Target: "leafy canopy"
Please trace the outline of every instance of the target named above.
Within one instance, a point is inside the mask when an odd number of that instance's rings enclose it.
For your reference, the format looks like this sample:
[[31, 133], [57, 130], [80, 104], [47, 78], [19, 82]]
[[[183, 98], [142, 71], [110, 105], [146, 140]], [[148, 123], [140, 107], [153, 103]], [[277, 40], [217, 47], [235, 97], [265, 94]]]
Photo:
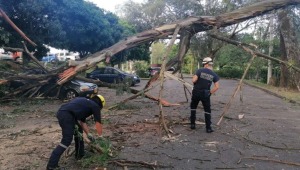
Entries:
[[[57, 48], [66, 49], [79, 52], [83, 55], [96, 52], [108, 47], [114, 44], [120, 40], [122, 36], [123, 28], [118, 21], [118, 17], [111, 13], [99, 8], [92, 3], [81, 0], [21, 0], [7, 1], [1, 0], [0, 5], [14, 23], [31, 39], [40, 46], [46, 44]], [[1, 36], [0, 44], [1, 46], [22, 47], [21, 43], [22, 39], [6, 22], [2, 21], [0, 27], [1, 32], [5, 31], [7, 36], [3, 38]], [[6, 40], [8, 36], [9, 41]]]

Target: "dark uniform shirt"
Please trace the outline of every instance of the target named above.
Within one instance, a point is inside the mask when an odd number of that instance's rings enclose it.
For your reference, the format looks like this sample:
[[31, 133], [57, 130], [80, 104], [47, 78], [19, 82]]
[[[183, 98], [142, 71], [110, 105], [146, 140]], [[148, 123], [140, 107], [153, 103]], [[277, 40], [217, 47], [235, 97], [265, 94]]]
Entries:
[[92, 115], [96, 123], [97, 122], [101, 123], [101, 115], [100, 110], [101, 110], [99, 105], [93, 101], [89, 99], [82, 97], [78, 97], [61, 106], [60, 111], [67, 111], [71, 113], [75, 118], [77, 120], [81, 120], [79, 121], [85, 122], [87, 117], [88, 117]]
[[210, 89], [212, 82], [216, 82], [220, 80], [219, 79], [218, 75], [211, 70], [207, 68], [201, 68], [196, 71], [196, 75], [198, 76], [198, 80], [194, 83], [194, 89], [197, 90], [210, 90]]

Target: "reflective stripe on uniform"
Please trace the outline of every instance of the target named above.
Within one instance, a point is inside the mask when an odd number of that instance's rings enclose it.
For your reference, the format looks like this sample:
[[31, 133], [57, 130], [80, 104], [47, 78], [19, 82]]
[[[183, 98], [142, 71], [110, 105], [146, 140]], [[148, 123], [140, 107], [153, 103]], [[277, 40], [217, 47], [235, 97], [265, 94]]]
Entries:
[[192, 111], [196, 111], [198, 109], [189, 109]]
[[61, 143], [58, 145], [64, 148], [67, 149], [68, 147]]
[[211, 115], [210, 114], [212, 113], [205, 112], [205, 114]]

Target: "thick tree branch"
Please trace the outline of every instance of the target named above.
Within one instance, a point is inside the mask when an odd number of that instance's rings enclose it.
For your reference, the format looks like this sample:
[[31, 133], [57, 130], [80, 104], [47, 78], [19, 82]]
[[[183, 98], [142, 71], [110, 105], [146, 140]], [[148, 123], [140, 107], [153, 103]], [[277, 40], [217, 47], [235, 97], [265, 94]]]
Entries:
[[35, 57], [31, 54], [27, 48], [26, 44], [24, 44], [26, 43], [22, 41], [24, 49], [24, 50], [33, 61], [40, 67], [45, 71], [48, 72], [48, 71]]
[[[282, 60], [266, 55], [259, 52], [255, 51], [249, 49], [249, 50], [246, 51], [248, 52], [252, 52], [259, 57], [263, 57], [263, 58], [271, 60], [285, 65], [288, 67], [290, 67], [299, 72], [300, 72], [300, 68], [297, 67], [293, 65], [292, 64]], [[237, 46], [242, 46], [253, 47], [252, 45], [240, 42], [223, 37], [213, 34], [208, 34], [212, 37], [226, 42]]]
[[[88, 69], [107, 58], [107, 56], [112, 56], [124, 50], [140, 45], [144, 43], [166, 37], [173, 34], [177, 25], [181, 26], [182, 30], [189, 30], [195, 33], [209, 30], [215, 27], [225, 27], [231, 25], [265, 14], [270, 11], [277, 9], [282, 8], [286, 6], [299, 4], [300, 0], [268, 0], [262, 2], [256, 3], [247, 7], [241, 8], [232, 12], [223, 14], [215, 17], [213, 16], [191, 17], [181, 20], [177, 21], [173, 23], [164, 25], [151, 30], [145, 31], [134, 36], [128, 38], [106, 49], [96, 53], [92, 55], [88, 58], [83, 61], [79, 62], [78, 65], [62, 74], [61, 78], [58, 82], [58, 84], [62, 84], [66, 82], [76, 75], [80, 71]], [[178, 33], [181, 34], [181, 32]]]
[[1, 14], [0, 16], [4, 18], [4, 20], [10, 24], [13, 28], [17, 32], [27, 41], [34, 46], [37, 46], [34, 42], [27, 37], [17, 26], [13, 23], [3, 10], [0, 8], [0, 14]]

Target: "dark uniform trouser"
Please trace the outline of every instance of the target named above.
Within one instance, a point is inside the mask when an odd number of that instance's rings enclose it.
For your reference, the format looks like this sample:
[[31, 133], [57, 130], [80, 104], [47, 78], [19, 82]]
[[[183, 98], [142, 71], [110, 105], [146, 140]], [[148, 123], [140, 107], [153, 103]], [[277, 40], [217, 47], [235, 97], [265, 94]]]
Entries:
[[206, 129], [211, 129], [211, 111], [210, 96], [205, 95], [205, 91], [203, 90], [197, 91], [199, 90], [193, 90], [192, 95], [192, 99], [190, 107], [191, 107], [191, 114], [190, 118], [191, 124], [195, 124], [196, 116], [196, 110], [199, 103], [201, 100], [205, 113], [205, 119]]
[[[69, 112], [65, 111], [58, 111], [57, 116], [59, 123], [59, 124], [62, 129], [62, 138], [61, 142], [53, 151], [50, 157], [49, 161], [47, 165], [47, 169], [53, 169], [58, 167], [58, 163], [60, 159], [60, 158], [63, 153], [71, 143], [73, 139], [73, 135], [75, 135], [75, 155], [76, 157], [83, 156], [84, 152], [84, 144], [82, 138], [78, 134], [74, 134], [75, 126], [75, 124], [79, 124], [75, 120], [73, 115]], [[82, 135], [82, 130], [81, 126], [79, 126], [78, 130]]]

